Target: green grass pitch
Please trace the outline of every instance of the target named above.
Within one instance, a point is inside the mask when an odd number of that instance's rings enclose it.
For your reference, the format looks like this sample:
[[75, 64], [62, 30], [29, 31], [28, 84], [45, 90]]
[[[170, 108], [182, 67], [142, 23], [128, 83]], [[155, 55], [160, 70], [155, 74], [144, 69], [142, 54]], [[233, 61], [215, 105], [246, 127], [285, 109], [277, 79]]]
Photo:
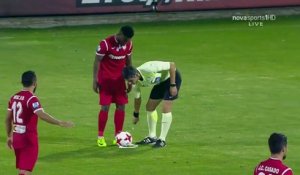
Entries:
[[[299, 162], [300, 152], [300, 46], [300, 17], [295, 17], [277, 17], [276, 21], [265, 22], [263, 27], [249, 27], [247, 22], [234, 21], [230, 19], [218, 20], [202, 20], [179, 22], [141, 23], [131, 24], [135, 28], [133, 62], [136, 66], [150, 60], [163, 60], [175, 62], [183, 77], [183, 83], [179, 99], [175, 102], [173, 110], [173, 122], [167, 140], [167, 147], [157, 150], [147, 146], [134, 149], [122, 149], [112, 146], [103, 149], [96, 147], [98, 104], [98, 96], [92, 90], [92, 66], [96, 47], [99, 40], [118, 31], [120, 25], [105, 25], [74, 27], [63, 27], [47, 29], [0, 29], [0, 111], [2, 124], [0, 135], [0, 175], [16, 175], [14, 154], [7, 149], [5, 144], [6, 140], [4, 122], [9, 96], [21, 89], [20, 76], [23, 71], [30, 69], [35, 70], [38, 76], [38, 88], [37, 93], [45, 110], [57, 118], [75, 121], [76, 128], [67, 129], [47, 124], [40, 120], [39, 127], [40, 155], [33, 174], [40, 175], [96, 175], [100, 174], [111, 175], [127, 174], [132, 175], [220, 175], [250, 175], [258, 162], [269, 157], [267, 138], [274, 131], [285, 133], [288, 137], [288, 156], [285, 163], [294, 169], [294, 174], [300, 174]], [[147, 133], [145, 105], [150, 88], [142, 91], [143, 103], [140, 122], [136, 127], [131, 122], [133, 96], [129, 95], [130, 101], [126, 108], [126, 118], [124, 129], [132, 133], [135, 141], [143, 138]], [[106, 139], [110, 145], [113, 138], [113, 104], [111, 108], [106, 133]], [[160, 123], [158, 123], [158, 133], [160, 133]]]

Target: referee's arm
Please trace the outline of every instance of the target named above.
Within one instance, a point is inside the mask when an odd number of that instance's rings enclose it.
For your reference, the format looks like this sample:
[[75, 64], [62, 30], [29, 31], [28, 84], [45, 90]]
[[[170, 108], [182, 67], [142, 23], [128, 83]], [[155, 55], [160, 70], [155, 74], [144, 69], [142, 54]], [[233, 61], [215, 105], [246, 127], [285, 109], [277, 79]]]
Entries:
[[134, 103], [134, 107], [133, 118], [133, 122], [134, 124], [138, 123], [139, 119], [139, 113], [142, 99], [141, 101], [141, 95], [140, 88], [138, 87], [134, 87], [135, 96]]

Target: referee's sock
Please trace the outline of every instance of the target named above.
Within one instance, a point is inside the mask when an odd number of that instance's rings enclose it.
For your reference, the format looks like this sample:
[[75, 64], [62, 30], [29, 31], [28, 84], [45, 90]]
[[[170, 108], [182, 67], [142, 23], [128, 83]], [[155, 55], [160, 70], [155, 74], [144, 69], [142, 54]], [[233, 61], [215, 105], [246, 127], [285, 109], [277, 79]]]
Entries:
[[172, 122], [172, 113], [170, 112], [168, 113], [162, 113], [162, 117], [161, 132], [159, 139], [163, 140], [164, 141], [165, 141], [170, 127]]
[[149, 137], [153, 138], [156, 137], [156, 126], [158, 117], [157, 112], [156, 110], [152, 111], [147, 111], [147, 118], [149, 133]]

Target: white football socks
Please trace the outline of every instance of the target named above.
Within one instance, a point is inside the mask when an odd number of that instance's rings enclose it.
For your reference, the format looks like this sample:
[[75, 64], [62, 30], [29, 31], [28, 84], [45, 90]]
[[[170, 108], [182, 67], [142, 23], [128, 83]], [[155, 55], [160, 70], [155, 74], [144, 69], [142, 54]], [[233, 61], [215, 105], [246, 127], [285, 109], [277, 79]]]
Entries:
[[147, 111], [147, 118], [149, 133], [149, 137], [153, 138], [156, 137], [156, 126], [158, 118], [157, 111], [155, 110], [153, 111]]
[[168, 113], [162, 113], [162, 117], [161, 132], [159, 139], [163, 140], [164, 141], [165, 141], [170, 127], [172, 122], [172, 113], [170, 112]]

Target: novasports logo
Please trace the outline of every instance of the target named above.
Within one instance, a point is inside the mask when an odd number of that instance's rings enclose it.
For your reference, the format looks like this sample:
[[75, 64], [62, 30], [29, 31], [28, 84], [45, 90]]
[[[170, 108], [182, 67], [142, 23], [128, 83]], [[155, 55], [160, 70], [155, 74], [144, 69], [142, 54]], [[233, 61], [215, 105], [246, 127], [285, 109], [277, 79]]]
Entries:
[[[78, 7], [99, 6], [113, 6], [130, 5], [138, 5], [151, 6], [152, 4], [155, 0], [75, 0], [78, 2], [76, 3]], [[171, 2], [171, 0], [158, 0], [157, 3], [166, 4], [170, 4]], [[180, 1], [181, 2], [186, 0], [174, 0], [176, 1]]]

